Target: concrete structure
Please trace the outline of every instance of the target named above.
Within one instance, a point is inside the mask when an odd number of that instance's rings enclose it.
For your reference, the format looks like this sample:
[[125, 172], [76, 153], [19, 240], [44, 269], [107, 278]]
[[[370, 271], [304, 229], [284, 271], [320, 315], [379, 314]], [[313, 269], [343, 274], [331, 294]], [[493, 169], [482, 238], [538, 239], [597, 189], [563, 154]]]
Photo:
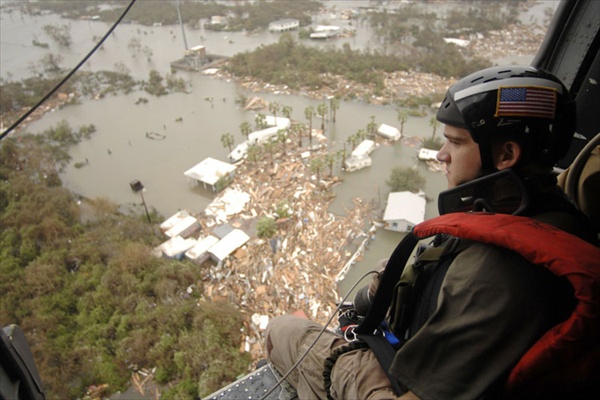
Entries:
[[282, 32], [291, 30], [299, 28], [299, 20], [295, 19], [287, 18], [283, 19], [269, 23], [269, 31], [274, 32]]
[[379, 128], [378, 129], [377, 134], [384, 137], [385, 138], [390, 140], [395, 141], [401, 138], [401, 134], [399, 130], [396, 128], [392, 126], [385, 124], [381, 124]]
[[416, 225], [424, 221], [426, 202], [425, 198], [421, 195], [407, 191], [402, 192], [393, 192], [389, 194], [387, 204], [383, 218], [385, 225], [385, 229], [400, 232], [408, 232]]
[[206, 189], [209, 184], [213, 191], [217, 191], [215, 185], [221, 178], [225, 177], [232, 176], [236, 168], [236, 166], [209, 157], [198, 164], [184, 172], [184, 174], [190, 182], [192, 182], [196, 185], [202, 183]]

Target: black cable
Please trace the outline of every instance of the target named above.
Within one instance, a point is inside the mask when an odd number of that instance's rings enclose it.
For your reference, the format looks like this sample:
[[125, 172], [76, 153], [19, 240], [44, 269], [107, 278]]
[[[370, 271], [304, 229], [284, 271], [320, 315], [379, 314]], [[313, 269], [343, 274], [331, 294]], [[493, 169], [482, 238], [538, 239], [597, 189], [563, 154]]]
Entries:
[[361, 276], [353, 285], [347, 292], [336, 308], [327, 322], [313, 341], [308, 347], [306, 351], [302, 355], [290, 368], [275, 384], [270, 390], [259, 399], [261, 400], [265, 400], [274, 390], [280, 386], [283, 382], [298, 366], [308, 354], [323, 334], [347, 299], [359, 283], [363, 281], [367, 276], [374, 273], [379, 273], [376, 271], [370, 271]]
[[137, 0], [131, 0], [131, 1], [125, 10], [104, 36], [92, 49], [58, 84], [39, 101], [6, 130], [0, 134], [0, 140], [1, 140], [17, 127], [59, 89], [63, 85], [71, 78], [74, 73], [78, 71], [83, 64], [92, 56], [114, 30], [129, 11], [136, 1]]

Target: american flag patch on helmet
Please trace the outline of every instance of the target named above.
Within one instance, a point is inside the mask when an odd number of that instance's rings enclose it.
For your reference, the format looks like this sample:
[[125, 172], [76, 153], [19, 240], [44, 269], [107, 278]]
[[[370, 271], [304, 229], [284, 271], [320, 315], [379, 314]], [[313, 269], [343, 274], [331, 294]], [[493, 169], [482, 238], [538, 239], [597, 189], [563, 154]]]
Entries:
[[555, 117], [556, 103], [556, 89], [547, 87], [500, 87], [498, 91], [498, 97], [496, 111], [496, 117], [501, 116], [511, 116], [536, 117], [553, 119]]

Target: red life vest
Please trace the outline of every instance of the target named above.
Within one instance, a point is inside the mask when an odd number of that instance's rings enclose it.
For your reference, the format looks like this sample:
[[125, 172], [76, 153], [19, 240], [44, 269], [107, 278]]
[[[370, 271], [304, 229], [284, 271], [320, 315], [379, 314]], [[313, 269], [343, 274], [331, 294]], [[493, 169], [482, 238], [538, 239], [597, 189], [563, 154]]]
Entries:
[[565, 393], [577, 389], [591, 382], [599, 382], [600, 373], [600, 249], [591, 244], [552, 226], [530, 218], [501, 214], [471, 213], [452, 213], [431, 219], [416, 226], [412, 232], [421, 239], [440, 233], [444, 233], [457, 237], [495, 245], [515, 251], [533, 264], [543, 265], [556, 275], [568, 279], [574, 290], [577, 304], [571, 316], [547, 332], [523, 355], [511, 372], [506, 385], [508, 396], [526, 393], [552, 393], [553, 387]]

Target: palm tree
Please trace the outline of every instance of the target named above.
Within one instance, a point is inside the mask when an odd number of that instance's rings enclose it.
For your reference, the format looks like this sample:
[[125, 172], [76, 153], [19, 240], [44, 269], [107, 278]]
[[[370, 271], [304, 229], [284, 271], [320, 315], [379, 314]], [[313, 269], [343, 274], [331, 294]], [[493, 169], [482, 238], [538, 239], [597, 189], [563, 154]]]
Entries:
[[437, 128], [439, 125], [439, 123], [434, 115], [430, 118], [430, 122], [429, 126], [433, 128], [432, 139], [435, 138]]
[[249, 135], [251, 132], [251, 126], [249, 122], [245, 121], [240, 124], [240, 130], [242, 135], [247, 139], [248, 139]]
[[328, 153], [327, 153], [324, 158], [324, 162], [329, 168], [329, 176], [331, 177], [333, 174], [333, 165], [337, 159], [336, 154]]
[[285, 117], [289, 119], [291, 119], [291, 114], [293, 110], [291, 106], [287, 106], [287, 105], [282, 107], [282, 112]]
[[341, 161], [342, 168], [344, 166], [346, 157], [346, 145], [344, 142], [344, 148], [337, 151], [336, 155]]
[[332, 120], [334, 124], [336, 121], [336, 112], [339, 108], [340, 106], [340, 102], [339, 98], [335, 97], [331, 97], [330, 100], [330, 107], [332, 115]]
[[314, 109], [312, 106], [308, 106], [305, 110], [305, 117], [309, 122], [309, 146], [312, 146], [312, 120], [314, 113]]
[[355, 134], [348, 137], [347, 141], [351, 146], [352, 150], [354, 150], [356, 146], [359, 139], [357, 134]]
[[318, 157], [311, 159], [309, 166], [310, 170], [316, 174], [317, 176], [317, 180], [320, 180], [320, 172], [324, 165], [324, 161], [322, 157]]
[[263, 145], [264, 149], [268, 151], [270, 158], [271, 165], [272, 164], [274, 164], [273, 154], [273, 150], [275, 145], [275, 142], [273, 138], [270, 138], [270, 139], [263, 143]]
[[223, 147], [225, 147], [229, 148], [230, 153], [232, 151], [232, 147], [234, 143], [234, 139], [233, 135], [228, 132], [222, 135], [221, 136], [221, 141], [223, 145]]
[[324, 103], [320, 103], [317, 107], [317, 113], [321, 118], [322, 119], [321, 128], [324, 134], [324, 120], [326, 115], [328, 111], [328, 108], [326, 104]]
[[247, 151], [247, 159], [252, 162], [256, 162], [260, 160], [260, 147], [256, 144], [252, 144], [248, 146]]
[[277, 131], [277, 135], [276, 138], [278, 142], [282, 143], [284, 156], [285, 155], [287, 154], [286, 149], [287, 133], [286, 129], [280, 129]]
[[280, 109], [280, 107], [279, 103], [274, 101], [274, 102], [269, 103], [269, 105], [268, 107], [270, 112], [272, 112], [275, 119], [276, 121], [277, 113]]
[[301, 125], [296, 123], [297, 124], [292, 124], [291, 127], [292, 133], [296, 134], [298, 138], [298, 148], [301, 148], [302, 146], [302, 130], [303, 130]]
[[255, 125], [256, 129], [265, 129], [267, 126], [266, 121], [266, 117], [264, 114], [260, 113], [258, 113], [255, 117]]
[[399, 109], [397, 114], [397, 118], [400, 123], [400, 131], [401, 135], [403, 135], [403, 131], [404, 125], [406, 122], [408, 118], [408, 112], [404, 109]]
[[371, 120], [367, 125], [367, 133], [369, 137], [374, 137], [376, 133], [376, 129], [377, 125], [375, 121], [375, 116], [373, 115], [369, 118], [371, 118]]

